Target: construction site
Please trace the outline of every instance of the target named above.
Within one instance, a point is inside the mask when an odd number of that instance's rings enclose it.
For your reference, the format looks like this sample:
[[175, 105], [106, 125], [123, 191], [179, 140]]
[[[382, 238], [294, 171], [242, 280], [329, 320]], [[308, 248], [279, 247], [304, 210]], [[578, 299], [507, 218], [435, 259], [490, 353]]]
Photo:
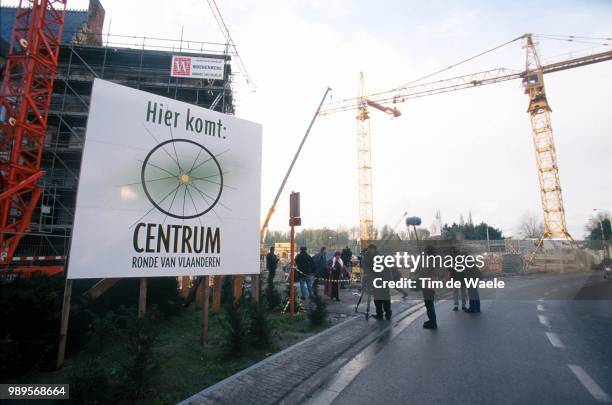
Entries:
[[[20, 207], [15, 207], [14, 197], [4, 198], [4, 192], [23, 179], [27, 174], [3, 169], [3, 202], [2, 265], [7, 269], [18, 267], [30, 272], [39, 269], [53, 273], [62, 272], [68, 250], [74, 215], [77, 187], [91, 91], [94, 78], [106, 79], [127, 86], [211, 109], [227, 114], [233, 114], [231, 58], [222, 44], [155, 38], [115, 36], [102, 34], [105, 12], [101, 2], [92, 0], [88, 10], [66, 11], [61, 39], [57, 38], [57, 65], [49, 105], [46, 110], [47, 118], [40, 154], [32, 163], [44, 174], [37, 183], [38, 191], [25, 198]], [[223, 80], [201, 80], [170, 76], [173, 55], [200, 56], [221, 59], [227, 66]], [[17, 8], [3, 6], [1, 14], [2, 22], [2, 60], [4, 65], [13, 38], [12, 29], [14, 20], [27, 30], [29, 14], [21, 16]], [[4, 149], [5, 157], [17, 152]], [[3, 139], [3, 149], [12, 145]], [[29, 198], [39, 194], [36, 203]]]
[[[3, 171], [2, 216], [2, 264], [8, 268], [18, 267], [27, 272], [43, 268], [52, 273], [61, 272], [67, 254], [73, 221], [83, 142], [93, 80], [99, 78], [228, 114], [234, 114], [230, 44], [168, 39], [103, 34], [105, 11], [100, 1], [91, 1], [88, 10], [67, 10], [61, 21], [48, 21], [58, 27], [63, 24], [61, 38], [47, 38], [57, 42], [56, 70], [50, 95], [44, 126], [44, 142], [33, 144], [39, 151], [31, 157], [27, 151], [20, 151], [10, 142], [4, 142], [5, 163], [23, 153], [30, 160], [24, 167], [5, 164]], [[506, 45], [521, 42], [526, 50], [524, 72], [514, 73], [499, 69], [422, 83], [422, 79], [386, 92], [366, 94], [363, 74], [359, 80], [359, 97], [326, 103], [325, 96], [311, 124], [329, 114], [351, 111], [357, 113], [357, 136], [359, 196], [359, 241], [373, 240], [372, 174], [370, 127], [370, 110], [377, 110], [395, 118], [401, 116], [400, 105], [408, 100], [512, 80], [521, 80], [529, 103], [528, 112], [532, 126], [542, 206], [544, 230], [541, 240], [550, 239], [571, 240], [566, 221], [549, 107], [544, 86], [544, 75], [612, 59], [611, 51], [594, 53], [542, 65], [532, 34], [526, 34], [476, 56], [481, 56]], [[173, 55], [208, 57], [223, 60], [226, 67], [223, 80], [207, 80], [173, 77], [170, 73]], [[18, 8], [2, 7], [2, 47], [4, 64], [10, 59], [11, 52], [19, 52], [16, 42], [27, 33], [29, 13], [21, 14]], [[260, 238], [264, 241], [270, 219], [307, 136], [307, 132], [263, 223]], [[22, 191], [16, 185], [27, 179], [32, 179]], [[16, 86], [20, 77], [11, 77], [11, 86]], [[37, 170], [36, 182], [30, 176], [31, 170]]]
[[[244, 120], [237, 101], [243, 90], [256, 91], [216, 0], [201, 2], [224, 38], [217, 42], [183, 36], [176, 38], [114, 33], [102, 0], [89, 0], [87, 10], [72, 9], [68, 0], [20, 0], [18, 5], [0, 6], [0, 279], [7, 321], [0, 338], [7, 346], [0, 369], [2, 382], [31, 377], [33, 382], [61, 384], [69, 377], [77, 403], [304, 403], [308, 404], [361, 403], [365, 397], [353, 380], [374, 391], [395, 377], [371, 386], [364, 378], [369, 369], [395, 368], [393, 375], [402, 375], [409, 351], [425, 370], [430, 359], [419, 357], [428, 350], [410, 351], [422, 343], [411, 323], [427, 316], [422, 328], [438, 330], [438, 323], [453, 325], [458, 336], [482, 346], [518, 331], [509, 344], [525, 359], [550, 356], [532, 369], [556, 362], [530, 333], [541, 326], [554, 349], [567, 349], [559, 340], [573, 339], [582, 325], [556, 329], [547, 316], [565, 304], [563, 323], [592, 311], [598, 319], [612, 319], [609, 310], [594, 301], [612, 299], [612, 238], [609, 211], [602, 205], [580, 214], [566, 209], [567, 193], [555, 142], [554, 101], [545, 84], [551, 74], [612, 62], [612, 38], [599, 29], [591, 36], [524, 33], [483, 50], [465, 52], [460, 59], [439, 69], [382, 90], [367, 92], [368, 76], [354, 66], [353, 96], [332, 98], [332, 83], [324, 83], [317, 105], [288, 102], [277, 111], [300, 110], [284, 120], [283, 141], [293, 148], [271, 143], [263, 108], [277, 113], [264, 96], [250, 105], [263, 121]], [[372, 145], [378, 142], [377, 120], [399, 120], [422, 98], [478, 88], [513, 81], [524, 100], [523, 118], [531, 130], [512, 142], [529, 143], [537, 183], [513, 191], [524, 207], [535, 193], [539, 203], [524, 232], [510, 235], [498, 225], [500, 218], [516, 215], [516, 206], [494, 194], [512, 174], [508, 168], [491, 168], [495, 184], [474, 181], [487, 202], [478, 205], [476, 196], [456, 199], [480, 207], [479, 219], [442, 220], [439, 205], [453, 206], [453, 195], [444, 200], [420, 193], [412, 178], [448, 186], [459, 181], [472, 182], [471, 173], [463, 173], [462, 160], [492, 158], [476, 146], [471, 157], [440, 141], [441, 156], [430, 156], [414, 147], [399, 159], [374, 154]], [[612, 357], [608, 347], [593, 354], [594, 378], [568, 364], [578, 381], [596, 401], [609, 402], [610, 374], [600, 366]], [[428, 166], [388, 181], [372, 175], [392, 168], [402, 173], [403, 165], [419, 153], [418, 159], [449, 160], [449, 175], [428, 175]], [[521, 69], [497, 68], [465, 73], [468, 64], [512, 47], [521, 49]], [[334, 118], [354, 128], [343, 139], [340, 153], [315, 138], [318, 124]], [[399, 257], [440, 256], [440, 265], [415, 264], [412, 270], [382, 263], [383, 257]], [[584, 47], [551, 59], [543, 57], [540, 42], [550, 41]], [[442, 264], [442, 257], [479, 257], [474, 273]], [[283, 82], [286, 72], [260, 73], [264, 84], [272, 81], [293, 97], [300, 92]], [[394, 338], [412, 339], [377, 367], [377, 357]], [[334, 190], [350, 170], [356, 181], [348, 198]], [[415, 390], [393, 399], [379, 392], [366, 403], [405, 403]], [[457, 313], [480, 314], [481, 297], [485, 315], [477, 315], [469, 328], [450, 317]], [[333, 153], [350, 154], [357, 165], [345, 166], [327, 158]], [[558, 403], [586, 403], [574, 386]], [[608, 191], [604, 184], [586, 204], [599, 204]], [[300, 194], [300, 187], [312, 192], [322, 171], [320, 195]], [[525, 322], [535, 301], [539, 325]], [[92, 389], [97, 378], [109, 387], [107, 394]], [[590, 323], [596, 338], [612, 331]], [[512, 327], [497, 330], [497, 324], [478, 321], [500, 319]], [[433, 283], [419, 272], [428, 270], [441, 274]], [[326, 167], [307, 175], [304, 167], [314, 163]], [[378, 192], [406, 186], [406, 194]], [[500, 137], [485, 140], [498, 147], [504, 155]], [[587, 221], [585, 238], [573, 231]], [[417, 288], [407, 281], [419, 279], [430, 283]], [[404, 203], [401, 217], [388, 209]], [[377, 274], [385, 287], [369, 286]], [[436, 316], [434, 301], [448, 313]], [[578, 299], [588, 301], [583, 307], [569, 305]], [[475, 127], [486, 122], [463, 117]], [[339, 223], [324, 222], [341, 212]], [[84, 372], [87, 366], [100, 372], [93, 376]], [[313, 142], [322, 155], [314, 161]], [[355, 212], [353, 224], [341, 222]], [[506, 125], [490, 120], [487, 128]], [[453, 403], [452, 395], [436, 403]], [[431, 343], [451, 347], [449, 340]]]

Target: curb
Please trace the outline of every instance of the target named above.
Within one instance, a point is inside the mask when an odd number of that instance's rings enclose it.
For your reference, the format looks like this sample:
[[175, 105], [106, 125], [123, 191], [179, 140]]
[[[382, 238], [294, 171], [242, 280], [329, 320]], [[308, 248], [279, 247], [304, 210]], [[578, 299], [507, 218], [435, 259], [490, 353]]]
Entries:
[[280, 405], [289, 405], [298, 404], [307, 401], [312, 395], [317, 390], [334, 374], [352, 359], [366, 348], [382, 335], [395, 327], [406, 318], [424, 307], [424, 303], [416, 303], [403, 310], [398, 316], [394, 317], [392, 322], [379, 329], [369, 333], [358, 343], [344, 352], [329, 364], [318, 371], [301, 384], [297, 386], [288, 394], [277, 402]]
[[[230, 376], [203, 390], [196, 393], [178, 403], [184, 405], [201, 403], [202, 398], [208, 396], [214, 396], [214, 392], [231, 383], [248, 373], [273, 361], [279, 357], [313, 340], [333, 334], [338, 329], [342, 327], [350, 327], [351, 324], [364, 319], [359, 316], [354, 316], [307, 338], [274, 354]], [[314, 374], [307, 378], [307, 381], [319, 374], [324, 370], [328, 370], [333, 373], [337, 368], [330, 369], [331, 365], [341, 366], [350, 360], [351, 356], [347, 356], [347, 353], [352, 352], [355, 348], [359, 349], [357, 353], [365, 347], [363, 342], [369, 343], [386, 330], [412, 313], [411, 309], [419, 305], [409, 302], [400, 304], [400, 307], [407, 307], [395, 316], [393, 322], [384, 328], [368, 333], [357, 343], [353, 347], [349, 347], [340, 353], [337, 358], [331, 361], [331, 363], [316, 371]], [[295, 403], [293, 400], [286, 402], [286, 398], [292, 397], [294, 392], [303, 384], [299, 384], [283, 397], [273, 402], [276, 403]], [[316, 385], [313, 389], [317, 389]]]
[[284, 354], [318, 337], [332, 332], [341, 326], [345, 326], [349, 323], [359, 319], [359, 317], [352, 317], [311, 336], [272, 355], [218, 382], [178, 403], [184, 405], [195, 403], [190, 401], [196, 401], [198, 396], [208, 394], [227, 384], [232, 382], [236, 379], [254, 369], [262, 366], [270, 362]]

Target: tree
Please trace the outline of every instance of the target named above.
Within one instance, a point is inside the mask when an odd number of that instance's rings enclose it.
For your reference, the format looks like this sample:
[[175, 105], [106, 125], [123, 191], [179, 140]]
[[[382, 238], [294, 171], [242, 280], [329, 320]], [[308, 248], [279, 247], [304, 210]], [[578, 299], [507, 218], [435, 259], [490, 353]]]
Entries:
[[490, 240], [499, 240], [503, 239], [502, 231], [483, 222], [482, 222], [476, 226], [469, 224], [462, 224], [453, 223], [452, 225], [444, 224], [442, 234], [444, 240], [487, 240], [487, 228]]
[[423, 240], [431, 238], [430, 237], [430, 232], [428, 229], [424, 228], [417, 228], [416, 230], [419, 240]]
[[544, 226], [542, 221], [532, 212], [524, 213], [519, 226], [519, 234], [524, 238], [539, 238], [543, 235], [544, 231]]
[[264, 241], [265, 246], [271, 246], [275, 243], [280, 242], [286, 242], [290, 240], [289, 232], [267, 230], [269, 231], [266, 233], [265, 242]]
[[382, 240], [387, 240], [392, 238], [396, 235], [394, 231], [390, 226], [385, 224], [380, 230], [379, 233], [381, 241]]
[[603, 240], [612, 240], [612, 231], [611, 226], [610, 217], [609, 213], [605, 212], [598, 212], [595, 217], [590, 218], [585, 228], [587, 232], [586, 238], [592, 240], [602, 240], [602, 228], [603, 230]]

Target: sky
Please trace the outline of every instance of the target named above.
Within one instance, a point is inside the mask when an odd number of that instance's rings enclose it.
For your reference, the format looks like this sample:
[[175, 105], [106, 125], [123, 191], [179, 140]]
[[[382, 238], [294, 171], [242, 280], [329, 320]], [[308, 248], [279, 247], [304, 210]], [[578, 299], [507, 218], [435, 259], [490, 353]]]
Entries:
[[[236, 76], [236, 116], [263, 124], [263, 155], [261, 200], [263, 220], [294, 153], [327, 86], [332, 87], [332, 101], [356, 96], [359, 71], [363, 71], [367, 92], [384, 91], [416, 79], [526, 33], [612, 37], [612, 1], [454, 1], [232, 0], [217, 2], [257, 91], [251, 93], [240, 76]], [[527, 102], [518, 80], [407, 101], [397, 105], [403, 116], [395, 119], [371, 110], [371, 126], [374, 223], [378, 226], [395, 224], [405, 212], [422, 218], [424, 226], [431, 224], [438, 209], [444, 223], [457, 222], [471, 212], [474, 222], [484, 221], [503, 230], [505, 236], [517, 236], [521, 218], [528, 213], [542, 218], [536, 167]], [[612, 61], [546, 75], [545, 82], [549, 100], [568, 227], [575, 239], [584, 237], [584, 226], [595, 208], [612, 213], [612, 114]], [[289, 191], [300, 191], [303, 228], [358, 226], [356, 119], [352, 111], [317, 118], [269, 227], [280, 231], [287, 229]], [[105, 32], [152, 37], [182, 38], [223, 43], [223, 36], [213, 18], [206, 0], [163, 1], [159, 0], [101, 0], [106, 10]], [[526, 54], [519, 41], [430, 79], [434, 80], [500, 67], [522, 70]], [[589, 53], [596, 45], [544, 40], [538, 45], [544, 62], [570, 56], [568, 52]], [[70, 8], [87, 8], [87, 0], [69, 1]]]

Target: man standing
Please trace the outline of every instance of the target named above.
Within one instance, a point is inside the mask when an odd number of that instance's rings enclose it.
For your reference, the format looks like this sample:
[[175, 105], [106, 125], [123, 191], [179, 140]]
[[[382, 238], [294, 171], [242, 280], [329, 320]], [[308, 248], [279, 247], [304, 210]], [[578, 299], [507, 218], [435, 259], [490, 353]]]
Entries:
[[[468, 288], [469, 308], [465, 311], [468, 313], [480, 313], [480, 299], [479, 297], [478, 286]], [[482, 278], [482, 274], [478, 267], [467, 268], [466, 271], [465, 278], [474, 281], [478, 282]]]
[[320, 248], [320, 252], [316, 254], [313, 258], [315, 264], [315, 268], [314, 275], [315, 278], [313, 286], [314, 294], [318, 296], [318, 287], [321, 280], [327, 278], [327, 264], [326, 247], [324, 246]]
[[341, 254], [341, 258], [344, 264], [346, 271], [346, 273], [342, 272], [343, 276], [346, 274], [346, 279], [347, 277], [349, 288], [350, 286], [350, 279], [352, 267], [352, 253], [351, 249], [347, 246], [342, 250]]
[[374, 286], [374, 281], [377, 277], [387, 282], [392, 280], [391, 269], [385, 266], [381, 272], [375, 273], [373, 270], [374, 257], [378, 254], [377, 248], [374, 244], [369, 245], [364, 258], [364, 273], [363, 284], [365, 289], [373, 292], [376, 313], [373, 317], [379, 320], [383, 320], [383, 314], [385, 319], [390, 320], [392, 314], [390, 296], [390, 291], [387, 283], [378, 283], [383, 285], [378, 288]]
[[[454, 302], [453, 311], [458, 311], [459, 301], [459, 296], [461, 296], [461, 307], [463, 311], [467, 311], [466, 303], [466, 299], [467, 293], [464, 278], [463, 270], [459, 271], [454, 267], [449, 270], [450, 280], [452, 280], [453, 284], [457, 281], [461, 283], [459, 288], [453, 287], [453, 298]], [[453, 246], [450, 250], [450, 255], [455, 258], [461, 255], [460, 254], [459, 250]]]
[[269, 252], [266, 256], [266, 267], [268, 271], [268, 284], [273, 284], [277, 267], [278, 265], [279, 259], [276, 255], [274, 246], [271, 246]]
[[[428, 319], [427, 321], [423, 323], [423, 328], [428, 329], [437, 329], [437, 319], [434, 305], [435, 295], [435, 290], [431, 288], [427, 288], [426, 286], [421, 284], [422, 293]], [[422, 265], [418, 271], [417, 269], [417, 280], [423, 278], [436, 279], [436, 270], [434, 266]], [[424, 250], [424, 254], [427, 256], [436, 256], [436, 249], [431, 245], [427, 245]]]
[[343, 264], [340, 251], [336, 251], [334, 255], [328, 262], [328, 266], [330, 274], [328, 281], [330, 284], [331, 289], [331, 293], [330, 300], [335, 298], [338, 302], [340, 301], [339, 296], [339, 289], [341, 273], [342, 273]]
[[298, 271], [297, 274], [300, 285], [300, 288], [302, 300], [306, 300], [306, 286], [308, 290], [308, 297], [310, 300], [313, 296], [312, 287], [312, 275], [315, 269], [315, 263], [313, 259], [307, 252], [307, 248], [304, 246], [300, 247], [300, 252], [295, 258], [295, 262]]

